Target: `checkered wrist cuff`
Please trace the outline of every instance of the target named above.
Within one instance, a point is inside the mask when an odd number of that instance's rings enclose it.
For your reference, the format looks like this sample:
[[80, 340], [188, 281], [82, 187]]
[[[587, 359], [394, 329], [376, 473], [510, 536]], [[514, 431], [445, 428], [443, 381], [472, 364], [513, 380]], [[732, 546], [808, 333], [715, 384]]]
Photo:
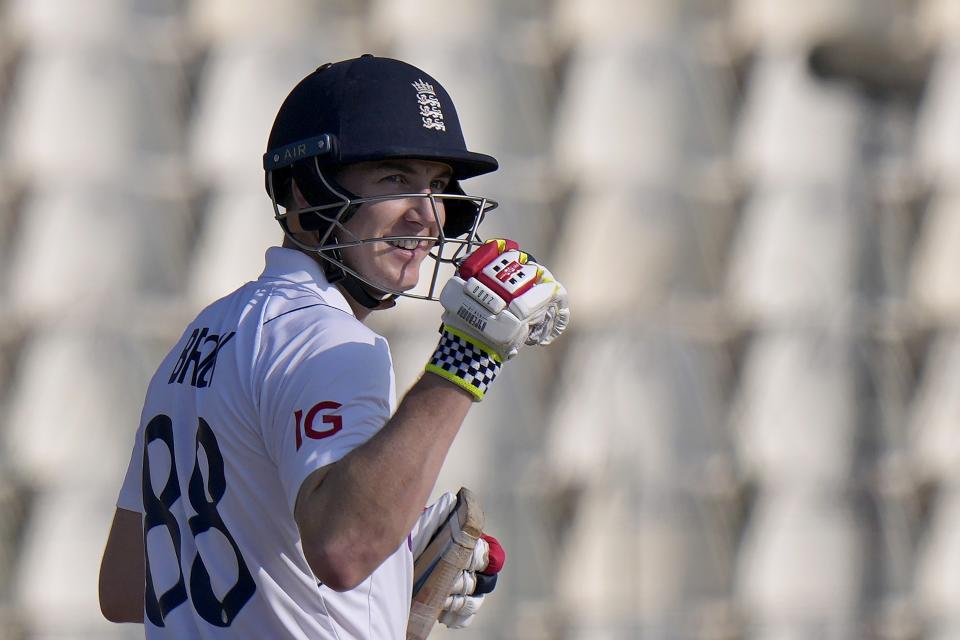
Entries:
[[442, 377], [468, 391], [473, 395], [476, 401], [482, 400], [489, 386], [500, 371], [500, 358], [475, 340], [460, 332], [446, 325], [441, 328], [441, 339], [430, 361], [426, 366], [426, 370]]

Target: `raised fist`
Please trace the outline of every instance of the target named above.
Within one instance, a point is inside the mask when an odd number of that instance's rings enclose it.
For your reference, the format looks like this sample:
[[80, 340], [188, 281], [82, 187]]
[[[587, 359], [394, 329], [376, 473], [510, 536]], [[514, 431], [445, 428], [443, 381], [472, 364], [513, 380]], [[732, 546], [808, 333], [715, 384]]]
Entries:
[[445, 286], [439, 298], [444, 310], [441, 344], [427, 368], [469, 390], [480, 400], [504, 360], [512, 359], [523, 345], [548, 344], [563, 332], [569, 322], [569, 310], [566, 291], [547, 269], [537, 263], [512, 240], [494, 239], [485, 243], [466, 259]]

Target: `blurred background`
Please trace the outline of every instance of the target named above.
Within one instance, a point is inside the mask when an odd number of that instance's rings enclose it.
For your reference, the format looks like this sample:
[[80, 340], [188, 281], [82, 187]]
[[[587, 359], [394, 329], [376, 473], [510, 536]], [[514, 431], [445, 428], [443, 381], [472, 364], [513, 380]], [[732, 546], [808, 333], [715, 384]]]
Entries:
[[[102, 621], [95, 596], [98, 566], [148, 379], [189, 320], [207, 303], [260, 273], [264, 248], [281, 240], [262, 182], [261, 156], [275, 111], [294, 83], [320, 64], [369, 52], [410, 61], [440, 79], [456, 101], [470, 148], [498, 156], [502, 169], [465, 186], [500, 201], [483, 234], [514, 237], [551, 268], [572, 294], [573, 325], [555, 346], [526, 354], [506, 367], [487, 401], [473, 410], [439, 478], [438, 491], [468, 485], [482, 496], [490, 529], [504, 542], [510, 557], [499, 587], [471, 629], [435, 636], [471, 639], [949, 640], [960, 631], [960, 0], [0, 0], [0, 639], [136, 638], [143, 628]], [[392, 344], [400, 389], [411, 385], [435, 344], [438, 306], [408, 300], [373, 322]]]

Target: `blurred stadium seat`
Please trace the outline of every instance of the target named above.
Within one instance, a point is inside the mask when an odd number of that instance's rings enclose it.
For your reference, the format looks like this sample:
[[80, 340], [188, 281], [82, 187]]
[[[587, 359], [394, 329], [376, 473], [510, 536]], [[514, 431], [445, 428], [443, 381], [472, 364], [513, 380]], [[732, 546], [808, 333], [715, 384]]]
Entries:
[[695, 21], [698, 13], [670, 0], [651, 0], [644, 2], [621, 2], [617, 0], [558, 0], [552, 23], [553, 30], [561, 44], [572, 47], [591, 46], [616, 46], [628, 43], [662, 41], [685, 26], [683, 18]]
[[840, 491], [850, 480], [853, 469], [857, 427], [855, 371], [853, 367], [853, 344], [843, 337], [801, 330], [762, 333], [755, 341], [746, 355], [733, 426], [738, 436], [741, 457], [749, 474], [755, 475], [764, 488], [818, 490], [823, 492]]
[[[417, 37], [424, 23], [424, 16], [434, 16], [446, 13], [457, 16], [457, 20], [453, 21], [441, 28], [431, 30], [431, 37], [425, 44], [436, 45], [435, 52], [458, 43], [467, 48], [474, 42], [490, 41], [496, 34], [499, 14], [508, 8], [507, 3], [478, 3], [467, 0], [371, 0], [369, 18], [374, 30], [381, 39], [392, 40], [391, 44], [408, 44], [415, 46], [416, 41], [423, 39]], [[410, 61], [417, 66], [421, 64]]]
[[112, 498], [102, 492], [89, 492], [80, 487], [58, 489], [44, 494], [36, 501], [25, 533], [16, 582], [16, 601], [32, 638], [94, 638], [115, 639], [133, 637], [131, 629], [109, 623], [100, 615], [96, 587], [99, 569], [99, 550], [103, 548], [113, 515]]
[[746, 533], [741, 554], [741, 572], [737, 580], [737, 591], [750, 619], [750, 637], [768, 638], [773, 637], [821, 638], [825, 640], [847, 640], [858, 636], [855, 613], [861, 593], [865, 559], [862, 540], [849, 508], [833, 496], [786, 492], [772, 492], [761, 497]]
[[187, 20], [192, 33], [199, 41], [215, 48], [232, 44], [271, 41], [276, 44], [289, 43], [293, 40], [305, 41], [322, 35], [325, 40], [338, 31], [342, 32], [357, 31], [359, 26], [356, 22], [356, 4], [342, 0], [274, 0], [266, 13], [263, 4], [254, 0], [194, 0], [187, 4]]
[[747, 47], [765, 50], [800, 50], [825, 37], [847, 32], [856, 28], [865, 21], [865, 13], [871, 13], [879, 19], [891, 15], [890, 1], [872, 2], [868, 0], [809, 0], [791, 7], [790, 12], [784, 12], [779, 0], [733, 0], [730, 12], [733, 28], [737, 36]]
[[952, 0], [920, 0], [917, 12], [917, 19], [921, 32], [925, 34], [933, 45], [941, 44], [949, 46], [950, 43], [960, 42], [960, 6]]
[[243, 189], [237, 188], [213, 194], [207, 209], [206, 216], [189, 272], [203, 277], [194, 277], [188, 284], [189, 297], [195, 303], [202, 306], [230, 292], [248, 280], [255, 280], [263, 270], [265, 252], [268, 247], [278, 245], [282, 239], [282, 230], [274, 218], [273, 208], [269, 198], [260, 183], [252, 181]]
[[916, 167], [926, 183], [936, 186], [955, 185], [960, 176], [960, 151], [952, 141], [960, 138], [960, 117], [955, 107], [960, 99], [960, 38], [955, 42], [946, 44], [937, 57], [930, 75], [917, 120]]
[[572, 343], [556, 393], [545, 450], [549, 466], [562, 483], [606, 482], [606, 474], [627, 473], [620, 481], [651, 489], [678, 481], [685, 475], [680, 470], [730, 446], [718, 427], [724, 416], [718, 387], [721, 370], [716, 357], [706, 345], [697, 344], [682, 334], [673, 334], [667, 329], [629, 325], [585, 333]]
[[9, 303], [12, 309], [34, 319], [77, 316], [96, 317], [111, 312], [125, 301], [142, 296], [174, 295], [179, 293], [189, 249], [186, 240], [189, 224], [183, 203], [157, 200], [132, 194], [125, 187], [105, 188], [88, 187], [59, 189], [52, 184], [50, 191], [37, 191], [23, 202], [17, 240], [12, 253]]
[[676, 192], [627, 186], [619, 188], [584, 188], [570, 203], [564, 230], [555, 249], [552, 269], [568, 289], [572, 304], [578, 311], [578, 320], [590, 328], [630, 320], [638, 310], [652, 310], [669, 301], [671, 297], [691, 296], [703, 290], [707, 277], [704, 271], [706, 267], [695, 205]]
[[299, 80], [319, 66], [317, 60], [325, 60], [335, 48], [332, 43], [327, 49], [305, 46], [289, 46], [242, 41], [231, 41], [213, 50], [204, 68], [196, 99], [197, 103], [190, 127], [190, 164], [195, 176], [202, 184], [217, 185], [237, 184], [244, 189], [263, 182], [262, 157], [266, 149], [268, 135], [278, 108], [288, 93]]
[[728, 582], [733, 555], [732, 540], [701, 509], [697, 495], [708, 484], [707, 461], [728, 454], [730, 445], [721, 429], [724, 409], [718, 384], [722, 369], [712, 348], [666, 330], [634, 328], [587, 333], [572, 343], [559, 384], [545, 447], [545, 494], [555, 498], [572, 495], [572, 517], [565, 521], [558, 537], [564, 542], [556, 577], [559, 611], [565, 611], [573, 637], [585, 638], [608, 631], [615, 637], [635, 637], [643, 628], [654, 634], [680, 621], [691, 625], [697, 609], [687, 605], [711, 593], [711, 587]]
[[130, 31], [133, 23], [133, 2], [129, 0], [89, 0], [83, 3], [78, 3], [67, 0], [10, 0], [6, 9], [6, 15], [12, 36], [19, 41], [33, 47], [50, 50], [58, 48], [75, 49], [97, 43], [117, 43], [122, 41]]
[[845, 189], [825, 187], [813, 188], [796, 185], [785, 188], [760, 188], [745, 204], [739, 231], [734, 241], [727, 283], [729, 301], [735, 313], [749, 321], [765, 325], [834, 325], [843, 323], [856, 293], [858, 261], [861, 238], [860, 226], [863, 212], [857, 208], [852, 193]]
[[653, 42], [631, 42], [618, 47], [598, 45], [585, 46], [573, 51], [564, 83], [565, 91], [559, 96], [554, 134], [554, 156], [559, 177], [568, 182], [599, 186], [628, 185], [655, 186], [678, 183], [690, 171], [714, 157], [727, 142], [728, 137], [723, 78], [718, 78], [688, 49], [673, 40]]
[[960, 494], [955, 481], [945, 487], [944, 494], [937, 502], [932, 518], [929, 532], [918, 553], [916, 581], [919, 605], [932, 627], [954, 630], [960, 628], [960, 564]]
[[950, 483], [960, 480], [960, 395], [955, 392], [956, 381], [960, 378], [960, 335], [955, 328], [939, 335], [933, 343], [915, 393], [909, 418], [909, 430], [911, 453], [919, 475], [940, 483]]
[[750, 182], [778, 186], [801, 183], [805, 185], [846, 184], [857, 170], [863, 131], [861, 123], [865, 115], [865, 106], [849, 87], [816, 82], [807, 68], [804, 51], [761, 55], [752, 68], [740, 116], [734, 150], [739, 169]]
[[957, 276], [960, 271], [960, 253], [955, 253], [960, 245], [960, 192], [955, 193], [943, 192], [935, 195], [929, 205], [915, 246], [910, 277], [910, 294], [919, 311], [924, 313], [934, 324], [955, 325], [960, 318], [960, 280]]
[[[57, 183], [80, 183], [121, 184], [131, 179], [129, 167], [148, 164], [159, 154], [175, 152], [180, 135], [178, 102], [181, 81], [174, 69], [118, 55], [107, 47], [98, 46], [87, 49], [39, 49], [27, 54], [18, 73], [11, 101], [8, 125], [10, 165], [19, 178], [31, 182], [52, 181], [55, 175]], [[150, 75], [150, 83], [142, 82], [143, 75]]]
[[589, 487], [581, 500], [580, 512], [572, 527], [557, 573], [558, 602], [571, 637], [587, 639], [609, 633], [612, 638], [642, 637], [641, 628], [665, 627], [669, 618], [679, 607], [684, 594], [683, 568], [689, 556], [685, 543], [683, 522], [677, 522], [675, 510], [654, 511], [643, 502], [638, 485], [627, 483], [604, 483]]
[[103, 328], [91, 331], [67, 326], [56, 326], [36, 333], [24, 349], [18, 378], [13, 386], [2, 440], [7, 464], [28, 487], [41, 491], [69, 488], [97, 492], [110, 503], [128, 462], [145, 389], [151, 373], [139, 346], [128, 336]]

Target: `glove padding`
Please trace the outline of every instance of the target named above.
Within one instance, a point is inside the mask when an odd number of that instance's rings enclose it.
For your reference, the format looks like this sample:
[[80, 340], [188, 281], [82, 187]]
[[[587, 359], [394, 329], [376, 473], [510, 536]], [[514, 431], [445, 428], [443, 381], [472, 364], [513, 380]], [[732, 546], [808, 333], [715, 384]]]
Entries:
[[477, 596], [450, 595], [446, 600], [438, 620], [442, 624], [451, 629], [458, 629], [468, 627], [473, 621], [474, 617], [484, 602], [485, 596]]
[[[449, 595], [445, 601], [438, 620], [449, 628], [461, 628], [469, 626], [484, 601], [484, 596], [495, 588], [497, 581], [497, 573], [502, 569], [505, 559], [505, 552], [497, 539], [484, 533], [478, 541], [467, 569], [460, 572]], [[426, 548], [436, 532], [447, 520], [457, 505], [456, 495], [446, 491], [435, 503], [424, 509], [411, 531], [411, 548], [415, 561]]]
[[451, 629], [463, 628], [469, 626], [485, 600], [486, 595], [494, 590], [497, 583], [497, 573], [502, 569], [505, 559], [505, 553], [498, 540], [491, 536], [484, 534], [478, 541], [468, 569], [461, 572], [454, 584], [452, 592], [446, 599], [438, 621]]
[[445, 310], [443, 320], [445, 326], [470, 338], [481, 348], [496, 355], [501, 361], [513, 358], [524, 344], [549, 344], [564, 331], [570, 319], [566, 290], [547, 269], [537, 263], [512, 240], [495, 239], [487, 242], [471, 254], [460, 266], [456, 274], [448, 281], [440, 295], [440, 301]]
[[425, 508], [414, 524], [410, 534], [411, 542], [411, 549], [414, 559], [418, 558], [424, 551], [439, 528], [446, 522], [457, 505], [457, 496], [450, 492], [444, 492], [436, 502]]

